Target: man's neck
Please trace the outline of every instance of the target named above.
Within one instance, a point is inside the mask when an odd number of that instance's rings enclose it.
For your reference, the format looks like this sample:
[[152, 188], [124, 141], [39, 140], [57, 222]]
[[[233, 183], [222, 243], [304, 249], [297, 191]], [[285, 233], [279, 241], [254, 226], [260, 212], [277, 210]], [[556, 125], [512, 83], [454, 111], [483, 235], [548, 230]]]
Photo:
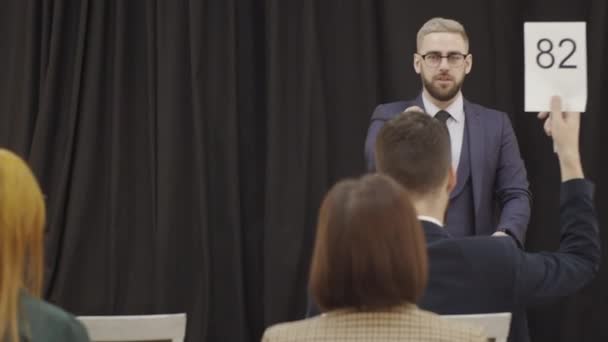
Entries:
[[428, 93], [427, 89], [423, 87], [423, 93], [426, 99], [431, 102], [436, 106], [441, 109], [444, 110], [450, 106], [451, 104], [455, 102], [459, 94], [458, 92], [455, 96], [450, 99], [446, 101], [441, 101], [435, 98]]
[[416, 210], [418, 216], [423, 216], [430, 217], [442, 223], [444, 223], [445, 214], [447, 206], [447, 203], [442, 205], [443, 201], [439, 199], [429, 198], [422, 199], [418, 197], [417, 199], [413, 199], [413, 203]]

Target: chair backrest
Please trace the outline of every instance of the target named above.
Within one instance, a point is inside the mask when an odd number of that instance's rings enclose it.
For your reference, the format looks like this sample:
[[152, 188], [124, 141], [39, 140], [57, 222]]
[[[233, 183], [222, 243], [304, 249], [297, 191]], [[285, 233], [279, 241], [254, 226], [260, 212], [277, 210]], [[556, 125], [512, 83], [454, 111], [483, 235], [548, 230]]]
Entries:
[[471, 325], [475, 325], [484, 329], [484, 331], [488, 337], [489, 341], [506, 342], [508, 337], [511, 318], [511, 313], [491, 313], [489, 314], [480, 314], [458, 315], [442, 315], [441, 317], [448, 320], [462, 322]]
[[91, 341], [119, 341], [123, 342], [130, 341], [160, 341], [183, 342], [184, 340], [186, 325], [186, 313], [180, 313], [178, 314], [144, 315], [124, 316], [81, 316], [77, 317], [87, 329]]

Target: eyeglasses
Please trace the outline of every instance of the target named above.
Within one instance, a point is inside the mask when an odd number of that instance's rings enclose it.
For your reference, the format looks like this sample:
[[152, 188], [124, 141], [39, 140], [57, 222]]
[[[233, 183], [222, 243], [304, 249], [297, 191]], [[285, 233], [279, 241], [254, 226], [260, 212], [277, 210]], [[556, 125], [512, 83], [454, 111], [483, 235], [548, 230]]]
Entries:
[[454, 53], [450, 53], [445, 56], [435, 52], [431, 52], [423, 55], [417, 54], [422, 57], [428, 67], [437, 67], [440, 65], [443, 58], [447, 58], [447, 62], [450, 67], [461, 67], [463, 64], [465, 59], [469, 54]]

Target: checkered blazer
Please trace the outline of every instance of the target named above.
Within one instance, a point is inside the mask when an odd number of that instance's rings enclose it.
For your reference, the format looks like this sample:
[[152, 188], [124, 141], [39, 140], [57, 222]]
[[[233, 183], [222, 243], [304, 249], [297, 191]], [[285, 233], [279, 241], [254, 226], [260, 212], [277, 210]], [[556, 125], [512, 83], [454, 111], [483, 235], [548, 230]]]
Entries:
[[326, 342], [367, 341], [390, 342], [394, 341], [419, 342], [487, 342], [486, 338], [480, 329], [442, 320], [439, 315], [419, 309], [416, 305], [408, 305], [391, 311], [375, 312], [359, 312], [351, 310], [341, 310], [333, 311], [307, 319], [275, 325], [265, 331], [262, 342], [292, 342], [317, 341]]

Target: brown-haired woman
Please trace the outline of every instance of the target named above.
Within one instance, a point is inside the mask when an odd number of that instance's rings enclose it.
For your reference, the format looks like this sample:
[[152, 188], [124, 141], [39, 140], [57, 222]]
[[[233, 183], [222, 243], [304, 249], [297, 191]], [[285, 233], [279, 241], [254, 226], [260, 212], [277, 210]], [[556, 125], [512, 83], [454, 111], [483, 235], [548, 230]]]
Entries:
[[268, 329], [263, 338], [264, 342], [303, 341], [346, 341], [350, 340], [385, 341], [486, 341], [480, 330], [444, 321], [437, 315], [419, 309], [415, 304], [424, 292], [427, 279], [427, 259], [424, 238], [417, 215], [404, 189], [394, 181], [386, 176], [374, 174], [355, 180], [344, 180], [333, 186], [324, 199], [319, 214], [316, 239], [311, 268], [309, 289], [316, 302], [325, 313], [319, 316], [295, 322], [279, 324]]
[[43, 232], [45, 221], [45, 207], [42, 194], [35, 178], [25, 162], [10, 151], [0, 149], [0, 341], [5, 342], [26, 341], [30, 342], [47, 341], [55, 341], [72, 342], [89, 341], [86, 331], [74, 318], [62, 310], [39, 299], [42, 285], [43, 269]]

